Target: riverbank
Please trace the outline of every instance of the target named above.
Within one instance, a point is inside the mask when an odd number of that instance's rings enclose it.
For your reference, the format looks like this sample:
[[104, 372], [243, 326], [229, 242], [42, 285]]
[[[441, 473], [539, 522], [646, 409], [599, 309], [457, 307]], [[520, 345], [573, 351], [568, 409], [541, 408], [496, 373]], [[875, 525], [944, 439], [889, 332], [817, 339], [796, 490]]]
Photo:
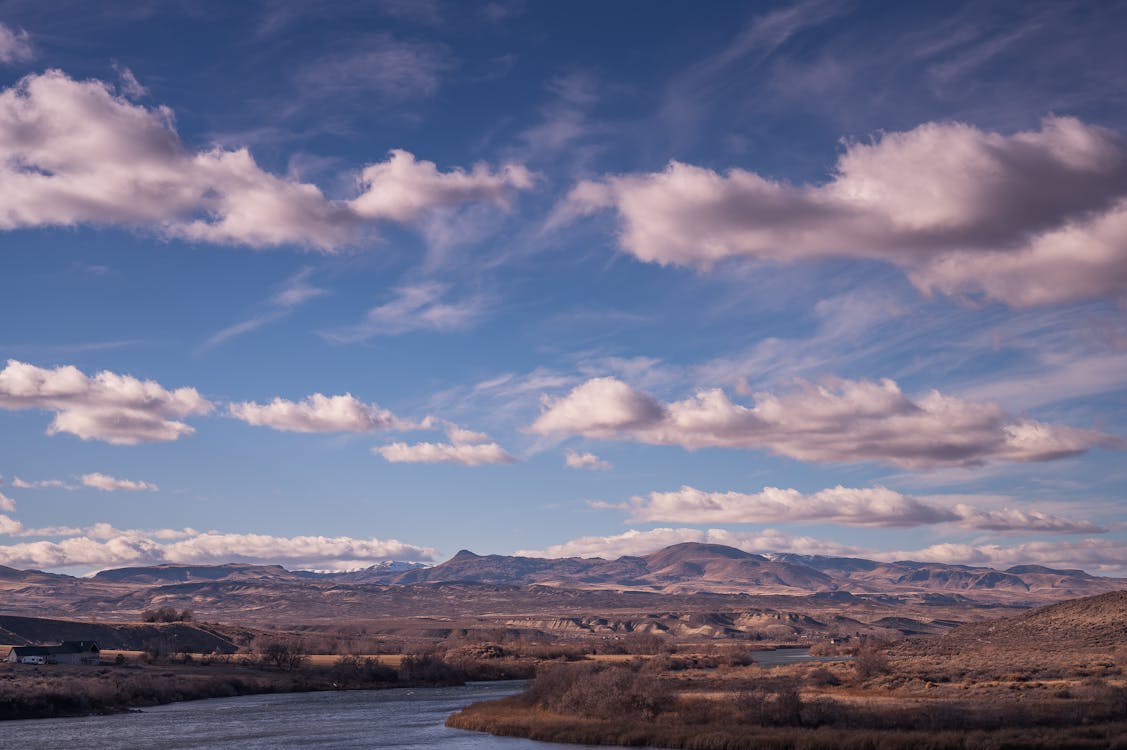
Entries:
[[184, 663], [131, 663], [96, 666], [58, 665], [40, 666], [0, 663], [0, 720], [51, 718], [118, 713], [146, 707], [193, 700], [261, 694], [347, 690], [373, 690], [403, 687], [427, 687], [459, 685], [471, 680], [517, 679], [532, 676], [531, 664], [452, 664], [433, 656], [406, 656], [382, 661], [378, 658], [338, 657], [332, 663], [268, 666], [253, 660], [195, 660]]
[[522, 694], [469, 706], [446, 720], [450, 727], [550, 742], [724, 750], [763, 750], [845, 748], [894, 750], [996, 748], [1127, 748], [1127, 683], [1119, 666], [1102, 655], [1043, 662], [1018, 672], [1008, 660], [992, 662], [985, 653], [931, 660], [910, 649], [862, 649], [852, 663], [782, 665], [768, 668], [750, 664], [700, 668], [671, 657], [626, 663], [582, 663], [545, 668]]

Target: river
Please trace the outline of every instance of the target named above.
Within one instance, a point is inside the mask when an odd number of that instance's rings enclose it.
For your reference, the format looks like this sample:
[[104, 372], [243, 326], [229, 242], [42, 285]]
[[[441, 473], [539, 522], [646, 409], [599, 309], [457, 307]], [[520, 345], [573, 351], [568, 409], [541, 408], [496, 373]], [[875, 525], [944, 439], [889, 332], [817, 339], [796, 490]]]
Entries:
[[[496, 748], [500, 750], [597, 749], [593, 746], [545, 743], [447, 728], [443, 724], [448, 715], [473, 702], [498, 698], [520, 691], [526, 683], [522, 681], [473, 683], [461, 687], [274, 694], [182, 702], [126, 714], [0, 722], [0, 750], [117, 750], [137, 748], [167, 750], [210, 750], [214, 749], [263, 750], [278, 748], [327, 748], [346, 750], [371, 750], [377, 748], [450, 748], [456, 750]], [[772, 651], [754, 651], [755, 662], [765, 667], [804, 661], [830, 661], [844, 658], [811, 656], [806, 648], [785, 648]]]
[[191, 701], [144, 709], [135, 713], [73, 718], [12, 721], [0, 723], [0, 749], [25, 750], [210, 750], [217, 749], [262, 750], [278, 748], [323, 748], [365, 750], [380, 748], [427, 748], [525, 750], [596, 748], [585, 746], [544, 743], [447, 728], [443, 724], [449, 714], [473, 702], [502, 697], [521, 690], [525, 682], [493, 682], [446, 688], [275, 694]]

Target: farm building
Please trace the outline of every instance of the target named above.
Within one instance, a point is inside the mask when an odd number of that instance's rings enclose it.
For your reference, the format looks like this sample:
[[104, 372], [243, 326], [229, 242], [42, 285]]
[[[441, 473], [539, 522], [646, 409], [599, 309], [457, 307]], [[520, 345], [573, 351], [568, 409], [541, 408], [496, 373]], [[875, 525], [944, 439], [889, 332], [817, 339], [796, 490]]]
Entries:
[[10, 649], [6, 661], [13, 663], [36, 664], [98, 664], [100, 659], [100, 649], [95, 641], [65, 641], [57, 645], [35, 646], [15, 646]]

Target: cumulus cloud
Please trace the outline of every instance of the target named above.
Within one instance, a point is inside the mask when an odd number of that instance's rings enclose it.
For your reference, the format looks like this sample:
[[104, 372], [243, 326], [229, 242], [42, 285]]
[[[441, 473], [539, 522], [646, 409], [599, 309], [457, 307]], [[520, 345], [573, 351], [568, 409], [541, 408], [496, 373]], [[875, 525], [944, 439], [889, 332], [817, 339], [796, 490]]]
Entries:
[[406, 151], [394, 150], [386, 162], [371, 164], [360, 170], [356, 196], [350, 200], [329, 200], [317, 186], [276, 176], [260, 168], [247, 149], [191, 151], [179, 139], [168, 107], [147, 108], [115, 94], [111, 86], [97, 80], [77, 81], [57, 70], [26, 77], [0, 94], [0, 229], [54, 225], [115, 225], [140, 228], [193, 241], [261, 247], [295, 244], [329, 251], [356, 239], [367, 223], [382, 221], [410, 222], [434, 210], [448, 210], [467, 202], [485, 202], [507, 208], [511, 192], [530, 188], [534, 177], [521, 165], [506, 165], [496, 172], [481, 163], [470, 170], [439, 171], [433, 162], [421, 161]]
[[1124, 441], [1101, 432], [1012, 417], [994, 404], [968, 402], [933, 390], [915, 399], [904, 395], [894, 381], [886, 379], [879, 382], [840, 380], [831, 385], [804, 384], [786, 394], [757, 393], [753, 407], [733, 403], [721, 389], [706, 389], [685, 400], [664, 404], [610, 376], [587, 381], [559, 399], [544, 399], [544, 411], [529, 429], [535, 433], [632, 440], [650, 444], [680, 446], [690, 450], [705, 447], [730, 447], [766, 450], [804, 461], [827, 462], [877, 461], [907, 467], [957, 466], [978, 464], [990, 460], [1043, 461], [1082, 453], [1095, 444], [1121, 448]]
[[496, 443], [491, 441], [486, 434], [465, 429], [450, 423], [446, 423], [446, 431], [449, 443], [422, 442], [413, 444], [398, 442], [372, 448], [372, 453], [380, 456], [392, 463], [456, 463], [469, 466], [490, 464], [513, 463], [516, 459]]
[[[361, 539], [348, 537], [304, 536], [284, 537], [262, 534], [223, 533], [216, 531], [202, 533], [192, 530], [117, 530], [104, 524], [90, 529], [68, 530], [76, 534], [57, 541], [33, 541], [0, 546], [0, 564], [20, 568], [58, 569], [63, 568], [97, 568], [168, 563], [191, 564], [221, 564], [230, 562], [286, 565], [292, 568], [345, 569], [389, 559], [419, 561], [434, 560], [436, 553], [435, 549], [403, 543], [397, 540]], [[59, 535], [27, 532], [16, 522], [0, 514], [0, 534], [27, 536]], [[13, 524], [19, 533], [11, 534], [6, 529]]]
[[24, 29], [15, 30], [0, 22], [0, 63], [7, 64], [30, 61], [35, 58], [35, 52], [29, 33]]
[[435, 282], [425, 282], [400, 287], [395, 290], [393, 299], [370, 310], [359, 324], [324, 333], [325, 338], [344, 343], [362, 341], [381, 335], [393, 335], [422, 330], [446, 332], [466, 329], [478, 321], [486, 311], [487, 305], [484, 299], [476, 296], [448, 302], [443, 300], [449, 289], [446, 285]]
[[55, 417], [47, 429], [47, 434], [69, 433], [84, 439], [95, 439], [119, 445], [132, 445], [145, 442], [173, 441], [194, 433], [194, 428], [180, 420], [185, 416], [210, 413], [214, 406], [193, 388], [166, 389], [156, 382], [105, 371], [89, 377], [73, 366], [60, 366], [53, 369], [42, 368], [12, 359], [0, 373], [0, 410], [40, 409], [55, 412]]
[[692, 542], [727, 545], [758, 554], [789, 552], [798, 554], [859, 557], [888, 562], [908, 560], [949, 564], [987, 566], [1002, 569], [1016, 565], [1037, 564], [1055, 568], [1080, 569], [1095, 572], [1122, 574], [1127, 570], [1127, 542], [1110, 538], [1088, 538], [1066, 542], [1038, 540], [1015, 544], [978, 544], [944, 543], [919, 549], [885, 551], [861, 548], [809, 537], [789, 535], [774, 529], [751, 532], [734, 532], [722, 529], [659, 528], [647, 531], [630, 530], [618, 535], [581, 537], [540, 550], [520, 550], [517, 555], [556, 558], [578, 556], [612, 559], [625, 555], [645, 555], [674, 544]]
[[11, 512], [15, 511], [16, 507], [15, 501], [0, 491], [0, 510]]
[[382, 429], [397, 429], [408, 425], [389, 411], [374, 404], [366, 404], [348, 393], [342, 395], [328, 396], [316, 392], [299, 402], [290, 401], [279, 397], [267, 404], [248, 402], [229, 404], [228, 411], [230, 416], [255, 426], [265, 426], [281, 431], [310, 433], [333, 432], [367, 432]]
[[590, 452], [579, 452], [568, 450], [565, 453], [565, 464], [568, 468], [591, 470], [609, 470], [613, 468], [611, 463], [600, 458], [596, 455]]
[[912, 497], [883, 487], [865, 488], [834, 487], [811, 494], [803, 494], [797, 490], [768, 487], [757, 493], [707, 492], [684, 485], [680, 490], [669, 492], [652, 492], [646, 497], [634, 497], [627, 507], [631, 520], [643, 522], [668, 522], [698, 524], [812, 522], [867, 527], [910, 527], [951, 522], [970, 529], [1011, 532], [1099, 533], [1105, 530], [1086, 521], [1074, 521], [1039, 512], [1008, 508], [987, 511], [962, 502], [950, 508], [933, 499]]
[[1018, 307], [1127, 293], [1127, 144], [1121, 134], [1068, 117], [1046, 117], [1039, 130], [1005, 135], [958, 123], [926, 123], [908, 131], [879, 134], [868, 142], [849, 142], [837, 162], [832, 179], [821, 185], [791, 185], [739, 168], [723, 173], [674, 161], [662, 172], [608, 176], [579, 183], [553, 214], [549, 227], [610, 208], [618, 214], [620, 247], [643, 261], [706, 267], [731, 256], [782, 262], [840, 257], [880, 259], [904, 268], [917, 288], [952, 294], [982, 294]]
[[526, 190], [534, 187], [534, 174], [521, 165], [507, 163], [495, 172], [481, 162], [468, 172], [459, 168], [441, 173], [434, 162], [418, 160], [408, 151], [393, 149], [387, 161], [370, 165], [362, 170], [359, 182], [362, 193], [348, 204], [358, 216], [368, 219], [408, 222], [435, 208], [451, 208], [465, 203], [476, 202], [492, 203], [502, 208], [509, 208], [513, 190]]
[[149, 482], [120, 479], [100, 473], [95, 472], [82, 475], [81, 480], [84, 486], [98, 489], [104, 491], [158, 491], [158, 486]]

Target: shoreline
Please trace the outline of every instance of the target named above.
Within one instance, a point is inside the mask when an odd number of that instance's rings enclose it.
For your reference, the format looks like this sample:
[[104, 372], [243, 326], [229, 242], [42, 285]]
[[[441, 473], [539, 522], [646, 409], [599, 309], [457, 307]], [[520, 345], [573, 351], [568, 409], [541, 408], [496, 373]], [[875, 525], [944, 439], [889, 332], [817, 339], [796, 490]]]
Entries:
[[353, 664], [326, 666], [311, 666], [285, 671], [244, 664], [176, 664], [77, 666], [0, 665], [0, 722], [60, 718], [71, 718], [128, 713], [150, 707], [189, 701], [269, 694], [332, 692], [410, 688], [456, 687], [471, 682], [487, 682], [526, 678], [524, 673], [489, 674], [457, 669], [439, 660], [421, 659], [414, 672], [397, 670], [374, 661]]

